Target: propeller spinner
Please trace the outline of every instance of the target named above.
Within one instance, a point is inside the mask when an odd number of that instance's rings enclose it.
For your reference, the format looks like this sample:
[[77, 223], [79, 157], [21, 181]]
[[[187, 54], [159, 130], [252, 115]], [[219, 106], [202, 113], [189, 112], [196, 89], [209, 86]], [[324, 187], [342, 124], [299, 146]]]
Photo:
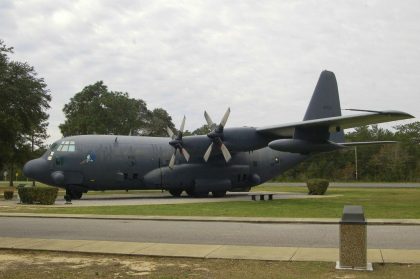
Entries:
[[184, 115], [179, 131], [179, 132], [176, 136], [173, 132], [169, 127], [167, 127], [167, 131], [169, 135], [172, 139], [169, 143], [173, 148], [174, 146], [174, 152], [170, 160], [169, 164], [169, 168], [173, 168], [175, 164], [176, 153], [178, 149], [179, 150], [186, 160], [188, 162], [190, 157], [189, 153], [187, 151], [183, 146], [183, 144], [182, 137], [186, 119]]
[[223, 142], [223, 131], [229, 116], [230, 112], [230, 108], [228, 108], [221, 121], [219, 125], [217, 125], [212, 121], [210, 117], [206, 111], [204, 113], [205, 118], [209, 126], [213, 130], [209, 133], [207, 135], [212, 141], [212, 142], [206, 151], [203, 157], [206, 162], [207, 162], [209, 158], [214, 147], [215, 146], [217, 146], [221, 151], [224, 157], [226, 162], [230, 161], [232, 157], [229, 151], [226, 146]]

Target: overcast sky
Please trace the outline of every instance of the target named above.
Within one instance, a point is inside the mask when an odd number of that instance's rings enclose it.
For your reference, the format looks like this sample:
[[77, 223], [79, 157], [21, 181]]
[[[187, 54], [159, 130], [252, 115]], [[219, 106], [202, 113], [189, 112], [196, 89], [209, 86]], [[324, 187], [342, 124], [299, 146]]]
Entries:
[[100, 1], [0, 0], [0, 38], [16, 50], [11, 59], [28, 62], [47, 83], [52, 95], [49, 126], [50, 142], [62, 136], [57, 125], [64, 122], [63, 107], [73, 95], [87, 85], [102, 79], [110, 90], [127, 92], [133, 97], [145, 100], [149, 109], [160, 107], [166, 109], [178, 127], [184, 114], [187, 118], [186, 129], [193, 130], [205, 123], [203, 112], [207, 110], [215, 122], [219, 121], [228, 106], [232, 111], [227, 126], [262, 126], [298, 121], [302, 119], [320, 73], [324, 68], [335, 72], [338, 82], [342, 107], [347, 108], [403, 110], [420, 117], [420, 4], [419, 0], [405, 1], [285, 1], [215, 1], [179, 1]]

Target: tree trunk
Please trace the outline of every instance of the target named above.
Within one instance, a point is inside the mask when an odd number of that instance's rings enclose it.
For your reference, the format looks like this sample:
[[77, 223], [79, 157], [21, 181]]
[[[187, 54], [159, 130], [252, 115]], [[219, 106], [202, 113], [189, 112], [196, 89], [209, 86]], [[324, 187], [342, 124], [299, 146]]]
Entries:
[[[31, 139], [31, 149], [32, 153], [31, 157], [33, 156], [34, 152], [34, 135], [32, 132]], [[32, 180], [32, 186], [35, 186], [35, 180]]]
[[9, 180], [9, 186], [12, 187], [14, 186], [13, 183], [14, 165], [12, 165], [14, 164], [10, 165], [10, 169]]

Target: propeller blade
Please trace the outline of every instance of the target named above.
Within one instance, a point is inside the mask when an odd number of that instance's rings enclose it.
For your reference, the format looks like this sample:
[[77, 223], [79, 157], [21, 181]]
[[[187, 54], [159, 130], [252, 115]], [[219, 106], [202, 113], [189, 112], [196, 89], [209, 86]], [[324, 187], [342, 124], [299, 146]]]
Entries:
[[175, 164], [175, 159], [176, 149], [172, 156], [169, 163], [169, 168], [173, 169], [173, 168]]
[[186, 118], [185, 116], [184, 116], [181, 124], [179, 132], [182, 133], [184, 129]]
[[190, 156], [186, 149], [185, 148], [181, 148], [181, 152], [185, 158], [187, 162], [189, 161], [190, 157]]
[[209, 158], [214, 144], [212, 143], [214, 142], [212, 142], [205, 153], [203, 159], [204, 157], [205, 162], [207, 162]]
[[214, 128], [216, 125], [215, 124], [211, 119], [208, 113], [205, 111], [204, 114], [206, 120], [208, 125], [211, 129], [215, 129]]
[[220, 124], [223, 128], [225, 126], [227, 121], [230, 114], [230, 108], [228, 108], [223, 117]]
[[169, 135], [173, 140], [175, 136], [172, 130], [168, 127], [167, 126], [167, 131]]
[[229, 151], [225, 145], [225, 144], [222, 143], [220, 147], [223, 155], [227, 163], [228, 162], [230, 161], [232, 157]]

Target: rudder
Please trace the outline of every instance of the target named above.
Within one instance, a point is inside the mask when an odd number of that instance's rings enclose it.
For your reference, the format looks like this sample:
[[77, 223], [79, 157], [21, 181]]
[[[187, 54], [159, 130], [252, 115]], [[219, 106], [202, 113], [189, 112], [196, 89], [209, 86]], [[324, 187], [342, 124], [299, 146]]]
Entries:
[[[308, 120], [326, 118], [338, 116], [341, 116], [341, 109], [336, 78], [333, 72], [324, 70], [321, 74], [318, 81], [303, 120]], [[344, 135], [343, 131], [334, 132], [330, 134], [328, 131], [313, 131], [297, 130], [295, 133], [295, 138], [301, 138], [311, 140], [311, 139], [318, 140], [324, 140], [328, 139], [335, 142], [344, 142]]]

